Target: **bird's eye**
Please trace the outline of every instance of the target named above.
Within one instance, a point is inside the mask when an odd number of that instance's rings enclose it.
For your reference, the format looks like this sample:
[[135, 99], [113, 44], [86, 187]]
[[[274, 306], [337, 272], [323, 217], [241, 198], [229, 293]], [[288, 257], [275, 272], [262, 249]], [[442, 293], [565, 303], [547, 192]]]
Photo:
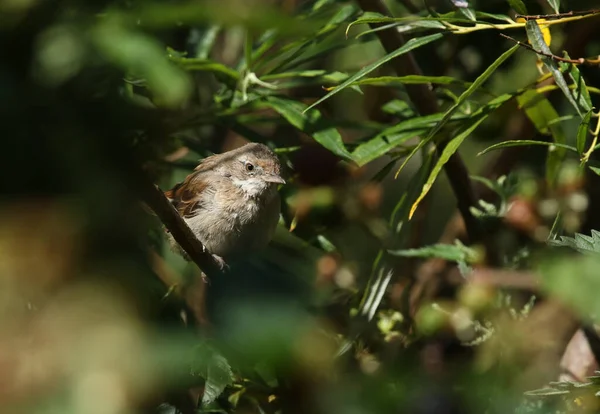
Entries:
[[250, 171], [249, 172], [254, 170], [254, 168], [255, 168], [253, 164], [249, 162], [247, 162], [246, 161], [245, 166], [246, 171]]

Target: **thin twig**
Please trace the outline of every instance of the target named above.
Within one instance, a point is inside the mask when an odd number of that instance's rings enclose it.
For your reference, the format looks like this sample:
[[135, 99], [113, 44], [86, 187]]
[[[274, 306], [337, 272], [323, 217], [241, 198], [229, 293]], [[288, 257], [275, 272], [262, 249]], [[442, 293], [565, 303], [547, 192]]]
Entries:
[[523, 42], [517, 40], [507, 35], [500, 33], [500, 37], [501, 36], [514, 42], [520, 46], [532, 51], [537, 54], [562, 62], [574, 64], [581, 64], [586, 63], [586, 59], [582, 58], [576, 59], [568, 59], [564, 58], [551, 54], [540, 51], [537, 50], [530, 45]]
[[529, 15], [523, 15], [517, 14], [515, 18], [522, 18], [526, 20], [549, 19], [559, 19], [565, 17], [575, 16], [579, 16], [591, 14], [595, 14], [600, 12], [600, 9], [591, 9], [593, 10], [579, 11], [571, 11], [563, 13], [553, 14]]

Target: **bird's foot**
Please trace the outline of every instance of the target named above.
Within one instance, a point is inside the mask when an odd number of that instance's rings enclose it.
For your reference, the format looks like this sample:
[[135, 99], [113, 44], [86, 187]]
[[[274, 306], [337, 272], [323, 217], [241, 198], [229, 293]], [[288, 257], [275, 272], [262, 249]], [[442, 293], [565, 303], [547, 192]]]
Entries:
[[215, 254], [211, 254], [219, 266], [220, 270], [223, 271], [227, 271], [229, 270], [229, 266], [228, 265], [222, 257]]

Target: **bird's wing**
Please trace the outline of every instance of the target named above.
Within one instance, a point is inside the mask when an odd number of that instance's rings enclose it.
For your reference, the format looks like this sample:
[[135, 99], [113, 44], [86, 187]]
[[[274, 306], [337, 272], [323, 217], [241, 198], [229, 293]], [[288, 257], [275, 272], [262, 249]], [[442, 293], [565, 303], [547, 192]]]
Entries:
[[210, 186], [208, 182], [202, 179], [202, 171], [197, 171], [187, 176], [183, 182], [176, 185], [170, 190], [166, 191], [165, 195], [177, 210], [182, 217], [187, 218], [193, 217], [197, 215], [203, 207], [202, 196], [204, 192], [210, 192]]

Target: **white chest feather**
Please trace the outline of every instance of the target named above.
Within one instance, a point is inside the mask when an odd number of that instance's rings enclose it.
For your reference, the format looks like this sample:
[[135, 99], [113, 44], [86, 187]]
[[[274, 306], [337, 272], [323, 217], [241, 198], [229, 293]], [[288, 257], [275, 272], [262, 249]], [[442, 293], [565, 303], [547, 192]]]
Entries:
[[241, 189], [246, 198], [255, 198], [264, 193], [265, 190], [267, 189], [268, 183], [262, 180], [253, 178], [242, 180], [233, 179], [233, 183]]

